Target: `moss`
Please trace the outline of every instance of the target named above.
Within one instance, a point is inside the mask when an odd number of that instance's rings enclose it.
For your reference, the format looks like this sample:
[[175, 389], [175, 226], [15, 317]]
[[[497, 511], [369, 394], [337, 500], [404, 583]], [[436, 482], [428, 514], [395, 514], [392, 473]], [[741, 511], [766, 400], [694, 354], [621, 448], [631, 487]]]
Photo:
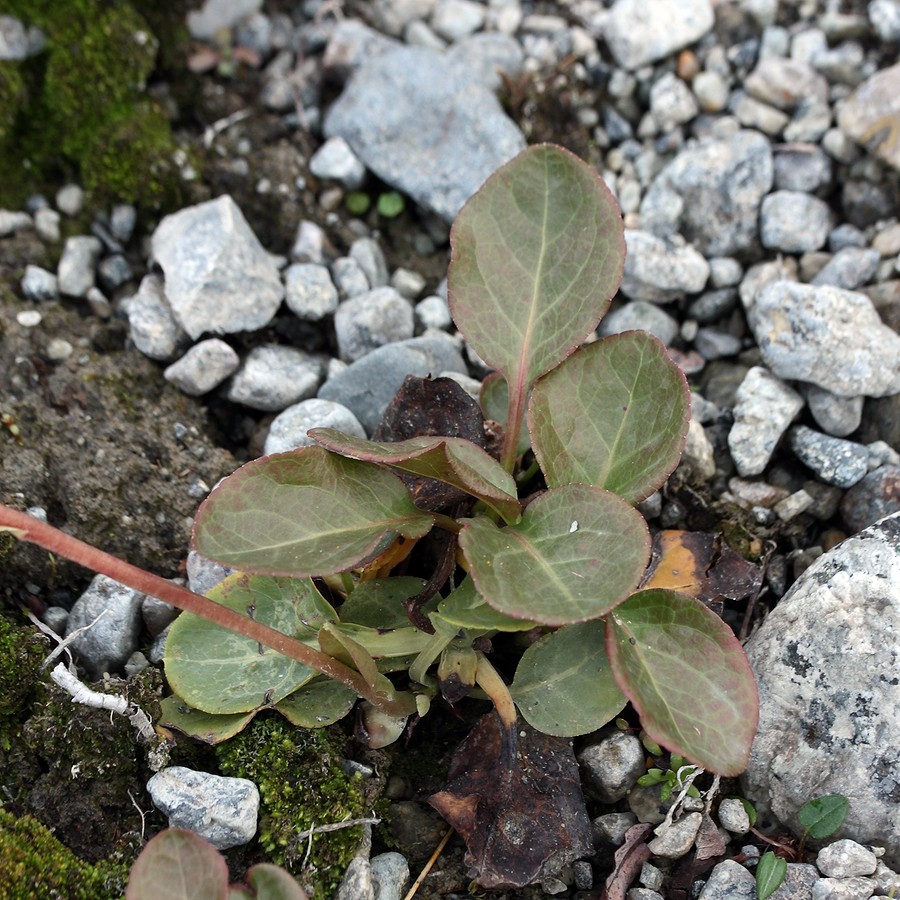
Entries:
[[314, 827], [365, 816], [366, 812], [359, 777], [348, 777], [340, 768], [342, 739], [325, 730], [299, 730], [278, 715], [258, 716], [241, 734], [221, 745], [218, 751], [222, 771], [229, 776], [248, 778], [258, 785], [261, 797], [260, 845], [271, 860], [285, 867], [302, 881], [315, 899], [332, 897], [358, 847], [362, 837], [361, 825], [314, 835], [312, 842], [297, 839], [297, 834]]
[[[13, 0], [10, 11], [46, 32], [47, 50], [23, 64], [21, 73], [9, 63], [0, 63], [0, 109], [6, 107], [3, 121], [16, 123], [0, 133], [0, 162], [13, 166], [21, 192], [35, 189], [41, 181], [69, 174], [80, 176], [94, 203], [106, 203], [115, 197], [155, 210], [177, 203], [181, 193], [180, 176], [175, 159], [179, 151], [166, 118], [146, 97], [145, 86], [155, 67], [160, 42], [131, 2], [110, 3], [105, 0], [71, 0], [63, 5], [48, 0]], [[9, 206], [11, 198], [3, 194], [0, 200]], [[6, 193], [16, 188], [7, 182]]]
[[40, 672], [40, 667], [48, 652], [47, 642], [29, 626], [17, 627], [0, 616], [0, 750], [9, 751], [23, 721], [28, 717], [32, 704], [43, 695], [43, 678]]
[[128, 868], [122, 863], [101, 863], [94, 865], [83, 862], [55, 838], [49, 830], [32, 817], [26, 816], [18, 819], [6, 810], [0, 807], [0, 897], [16, 898], [20, 900], [45, 900], [52, 897], [65, 897], [71, 900], [111, 900], [123, 896]]

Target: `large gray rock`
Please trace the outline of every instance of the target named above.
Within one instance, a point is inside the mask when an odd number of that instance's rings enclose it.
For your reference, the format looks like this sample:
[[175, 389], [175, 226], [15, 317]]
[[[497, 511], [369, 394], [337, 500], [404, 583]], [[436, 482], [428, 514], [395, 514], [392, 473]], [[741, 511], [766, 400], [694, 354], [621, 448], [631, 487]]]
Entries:
[[768, 140], [756, 131], [743, 130], [726, 139], [707, 139], [683, 150], [663, 170], [646, 193], [640, 208], [642, 228], [659, 236], [666, 236], [679, 232], [705, 256], [740, 256], [757, 246], [759, 209], [762, 199], [771, 188], [773, 177], [772, 153]]
[[897, 121], [900, 116], [900, 62], [888, 68], [878, 71], [857, 88], [845, 104], [840, 107], [838, 113], [838, 123], [842, 131], [896, 169], [900, 169], [900, 134], [897, 127]]
[[636, 300], [665, 303], [702, 291], [709, 277], [710, 268], [706, 259], [691, 246], [660, 238], [647, 232], [627, 229], [625, 235], [627, 251], [621, 289], [622, 293]]
[[323, 125], [326, 137], [343, 137], [360, 160], [382, 180], [413, 198], [418, 204], [451, 222], [462, 206], [492, 172], [523, 149], [526, 141], [516, 125], [507, 117], [495, 95], [472, 77], [467, 66], [455, 64], [451, 55], [421, 47], [403, 46], [386, 52], [366, 62], [353, 75], [339, 98], [328, 111]]
[[164, 271], [165, 291], [176, 320], [194, 340], [205, 332], [221, 334], [256, 330], [268, 324], [274, 316], [285, 293], [276, 263], [262, 246], [231, 196], [223, 195], [217, 199], [183, 209], [163, 219], [152, 236], [152, 256]]
[[603, 26], [603, 35], [617, 63], [623, 68], [637, 69], [663, 58], [696, 41], [712, 29], [714, 22], [712, 4], [707, 0], [681, 0], [677, 4], [666, 0], [617, 0]]
[[814, 286], [781, 280], [766, 285], [757, 295], [748, 312], [748, 321], [768, 367], [782, 379], [810, 382], [841, 397], [881, 397], [900, 392], [900, 335], [884, 325], [869, 298], [862, 294], [830, 286]]
[[745, 648], [758, 681], [760, 696], [760, 724], [747, 771], [742, 778], [745, 795], [798, 834], [804, 831], [796, 816], [801, 805], [824, 792], [852, 797], [847, 818], [835, 836], [886, 848], [885, 864], [895, 867], [900, 863], [900, 807], [897, 800], [900, 789], [900, 745], [894, 738], [900, 731], [900, 705], [897, 701], [900, 666], [900, 513], [895, 513], [848, 539], [815, 561], [773, 610]]

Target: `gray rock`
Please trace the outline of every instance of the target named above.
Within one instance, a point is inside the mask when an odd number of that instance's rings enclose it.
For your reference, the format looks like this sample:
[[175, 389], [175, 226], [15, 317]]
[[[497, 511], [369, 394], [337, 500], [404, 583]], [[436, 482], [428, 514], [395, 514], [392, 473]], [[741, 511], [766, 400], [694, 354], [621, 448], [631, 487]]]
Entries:
[[645, 231], [626, 229], [625, 236], [627, 251], [624, 274], [620, 288], [622, 293], [635, 300], [665, 303], [681, 298], [686, 294], [699, 293], [704, 287], [709, 276], [709, 266], [704, 257], [692, 247], [657, 237]]
[[205, 595], [214, 587], [235, 571], [235, 570], [203, 557], [194, 550], [190, 550], [187, 557], [186, 568], [189, 589], [196, 593]]
[[119, 203], [113, 206], [110, 217], [110, 230], [113, 237], [122, 244], [127, 244], [133, 234], [137, 221], [137, 212], [136, 207], [130, 204]]
[[807, 193], [781, 190], [774, 192], [763, 199], [760, 211], [760, 238], [764, 247], [788, 253], [799, 253], [817, 250], [825, 245], [832, 225], [830, 207], [823, 201]]
[[291, 251], [291, 260], [301, 263], [312, 263], [321, 264], [324, 260], [324, 247], [326, 239], [323, 229], [316, 223], [310, 220], [303, 220], [298, 224], [297, 233]]
[[731, 257], [713, 257], [708, 260], [710, 268], [710, 281], [713, 288], [720, 289], [737, 286], [741, 281], [744, 271], [739, 261]]
[[[640, 209], [642, 228], [659, 236], [671, 235], [679, 232], [704, 256], [723, 256], [742, 255], [757, 245], [759, 208], [763, 197], [771, 187], [773, 174], [771, 149], [768, 140], [758, 132], [745, 130], [725, 139], [711, 138], [683, 150], [662, 170], [643, 198]], [[673, 15], [680, 15], [681, 5], [671, 8]]]
[[365, 177], [365, 166], [354, 154], [347, 142], [342, 137], [336, 137], [328, 140], [316, 151], [309, 161], [309, 171], [318, 178], [336, 180], [350, 191], [355, 190], [361, 186]]
[[423, 330], [433, 329], [440, 330], [446, 330], [452, 325], [452, 318], [447, 300], [437, 295], [432, 295], [417, 303], [414, 309], [414, 317]]
[[763, 367], [753, 367], [746, 374], [737, 392], [734, 410], [734, 423], [728, 435], [728, 446], [739, 474], [744, 477], [761, 474], [768, 464], [780, 439], [803, 406], [803, 398], [776, 376]]
[[873, 877], [876, 883], [876, 892], [881, 895], [892, 896], [897, 896], [900, 892], [900, 875], [885, 865], [879, 860]]
[[602, 318], [598, 331], [602, 337], [638, 329], [647, 331], [655, 335], [666, 345], [670, 344], [678, 334], [679, 326], [675, 318], [653, 303], [639, 300], [625, 304]]
[[484, 6], [472, 0], [438, 0], [436, 8], [431, 18], [431, 26], [435, 33], [445, 40], [451, 43], [461, 40], [479, 30], [485, 22], [486, 12]]
[[875, 883], [873, 879], [854, 877], [852, 878], [821, 878], [813, 884], [811, 896], [812, 900], [868, 900], [874, 891]]
[[864, 403], [864, 397], [845, 398], [840, 397], [814, 385], [809, 385], [805, 393], [808, 406], [816, 422], [825, 433], [837, 437], [845, 437], [855, 431], [860, 426]]
[[34, 216], [34, 224], [37, 232], [41, 239], [49, 243], [57, 243], [60, 239], [60, 213], [48, 207], [44, 207], [35, 211]]
[[693, 812], [674, 822], [658, 836], [649, 841], [647, 846], [655, 856], [673, 859], [677, 859], [687, 854], [693, 845], [702, 822], [702, 814], [698, 812]]
[[113, 293], [134, 277], [132, 268], [125, 256], [120, 253], [116, 253], [102, 259], [97, 267], [97, 278], [101, 286], [109, 293]]
[[95, 282], [96, 266], [102, 247], [101, 241], [94, 236], [75, 236], [67, 239], [58, 266], [57, 275], [60, 293], [74, 297], [84, 297]]
[[690, 480], [696, 483], [704, 483], [713, 477], [716, 471], [713, 446], [705, 430], [699, 421], [692, 419], [689, 424], [685, 445], [679, 466], [681, 470], [690, 473]]
[[390, 278], [390, 286], [397, 290], [402, 296], [408, 300], [413, 301], [420, 296], [427, 283], [425, 277], [415, 271], [400, 267], [393, 272]]
[[228, 400], [264, 411], [280, 411], [291, 405], [314, 396], [324, 374], [324, 367], [321, 359], [298, 349], [281, 345], [270, 344], [257, 347], [250, 352], [233, 378], [227, 392]]
[[604, 803], [614, 803], [624, 798], [646, 770], [642, 745], [636, 736], [622, 732], [617, 732], [605, 738], [598, 744], [586, 747], [577, 755], [578, 762], [586, 783]]
[[140, 352], [152, 359], [160, 361], [168, 361], [174, 358], [187, 340], [185, 333], [175, 319], [163, 290], [162, 281], [158, 275], [148, 274], [142, 280], [137, 293], [123, 304], [129, 323], [129, 337]]
[[522, 72], [524, 61], [524, 53], [520, 43], [506, 34], [492, 33], [478, 33], [454, 45], [447, 51], [446, 58], [448, 62], [470, 79], [483, 87], [495, 92], [502, 87], [503, 81], [501, 75], [514, 77]]
[[288, 267], [284, 272], [285, 286], [285, 301], [289, 309], [302, 320], [317, 322], [334, 313], [338, 306], [338, 291], [327, 268], [323, 265], [312, 263], [297, 263]]
[[839, 107], [837, 117], [840, 128], [846, 135], [863, 145], [868, 151], [896, 169], [900, 169], [900, 144], [892, 127], [900, 113], [900, 62], [892, 66], [878, 71], [857, 88], [846, 102]]
[[832, 878], [846, 878], [856, 876], [869, 876], [874, 874], [877, 866], [878, 860], [875, 854], [869, 848], [849, 839], [841, 839], [821, 849], [816, 858], [816, 866], [824, 876]]
[[681, 124], [687, 123], [697, 115], [699, 111], [697, 103], [690, 89], [683, 80], [670, 71], [661, 76], [650, 88], [650, 105], [651, 113], [660, 131], [667, 132]]
[[774, 505], [773, 509], [780, 519], [785, 522], [789, 522], [812, 507], [815, 501], [805, 489], [796, 491]]
[[450, 223], [472, 194], [494, 170], [517, 154], [526, 144], [520, 131], [506, 116], [495, 96], [439, 52], [419, 47], [401, 47], [371, 59], [355, 73], [324, 119], [326, 137], [343, 137], [368, 169], [427, 209]]
[[69, 614], [66, 630], [67, 636], [82, 628], [87, 629], [72, 641], [71, 645], [93, 681], [100, 679], [105, 672], [117, 673], [137, 648], [141, 625], [141, 606], [144, 595], [103, 575], [96, 575], [85, 592], [77, 599]]
[[846, 247], [837, 251], [832, 258], [810, 282], [814, 285], [830, 285], [849, 290], [854, 290], [872, 281], [877, 272], [881, 257], [877, 250], [857, 247]]
[[835, 836], [886, 847], [885, 865], [900, 864], [900, 822], [896, 814], [896, 777], [900, 756], [897, 743], [885, 738], [900, 729], [900, 709], [896, 702], [900, 647], [900, 515], [896, 512], [818, 558], [800, 577], [747, 643], [746, 650], [758, 682], [760, 697], [760, 725], [743, 785], [745, 796], [798, 834], [804, 832], [796, 811], [827, 784], [828, 792], [853, 797], [848, 816]]
[[846, 248], [865, 248], [868, 242], [865, 232], [850, 223], [844, 223], [835, 227], [829, 235], [828, 242], [828, 247], [833, 253], [837, 253]]
[[716, 113], [725, 109], [729, 98], [729, 89], [727, 81], [717, 71], [701, 71], [694, 79], [691, 86], [701, 110], [706, 113]]
[[777, 190], [795, 191], [813, 193], [825, 187], [832, 181], [833, 165], [831, 159], [818, 145], [802, 143], [790, 143], [776, 146], [773, 154], [774, 174], [774, 185]]
[[7, 15], [1, 15], [0, 20], [0, 61], [20, 61], [26, 59], [29, 54], [29, 43], [26, 28], [20, 19]]
[[10, 211], [0, 209], [0, 237], [5, 237], [22, 230], [28, 229], [34, 226], [34, 222], [32, 218], [28, 213], [19, 211]]
[[343, 82], [365, 63], [400, 46], [400, 42], [366, 25], [357, 19], [351, 18], [338, 23], [332, 32], [325, 50], [323, 61], [324, 72], [337, 82]]
[[647, 888], [630, 888], [626, 893], [626, 900], [664, 900], [663, 895], [657, 891]]
[[390, 344], [368, 354], [325, 382], [319, 390], [318, 397], [343, 404], [353, 412], [368, 434], [372, 433], [380, 421], [386, 407], [399, 389], [407, 375], [423, 377], [449, 371], [467, 374], [467, 368], [454, 342], [449, 337], [430, 335]]
[[704, 327], [699, 329], [694, 339], [694, 345], [696, 349], [706, 360], [710, 360], [737, 355], [742, 350], [742, 340], [735, 335], [714, 328]]
[[725, 860], [714, 867], [705, 885], [701, 891], [697, 900], [752, 900], [756, 898], [755, 878], [748, 870], [738, 863], [732, 860]]
[[815, 866], [804, 863], [789, 863], [787, 865], [784, 880], [779, 888], [772, 896], [777, 900], [809, 900], [813, 887], [820, 879], [820, 875]]
[[773, 137], [779, 135], [790, 121], [788, 115], [775, 107], [760, 101], [742, 91], [737, 91], [731, 96], [728, 106], [729, 110], [743, 127], [755, 129]]
[[360, 237], [352, 243], [349, 254], [351, 259], [356, 261], [365, 274], [369, 284], [372, 289], [383, 287], [388, 284], [388, 269], [383, 250], [377, 241], [371, 237]]
[[307, 430], [316, 427], [329, 427], [363, 439], [367, 437], [365, 430], [350, 410], [338, 403], [320, 398], [312, 398], [289, 407], [279, 414], [271, 423], [265, 442], [264, 451], [265, 455], [292, 450], [300, 447], [314, 445], [315, 441], [307, 436]]
[[840, 506], [842, 516], [852, 531], [859, 531], [886, 516], [900, 511], [900, 465], [888, 464], [877, 468], [867, 474], [846, 492]]
[[900, 41], [900, 4], [895, 0], [873, 0], [867, 6], [867, 15], [876, 33], [882, 42], [889, 43]]
[[188, 13], [187, 24], [191, 35], [194, 39], [212, 44], [221, 29], [231, 30], [240, 22], [259, 12], [262, 7], [262, 0], [206, 0], [200, 9]]
[[256, 330], [269, 324], [285, 295], [277, 264], [261, 245], [231, 196], [223, 195], [216, 199], [183, 209], [163, 218], [152, 236], [152, 255], [165, 274], [165, 291], [176, 320], [194, 340], [206, 331], [217, 334]]
[[396, 852], [386, 852], [373, 857], [370, 862], [373, 887], [375, 900], [402, 900], [410, 875], [409, 865], [404, 856]]
[[38, 266], [30, 264], [26, 265], [21, 284], [22, 291], [25, 299], [37, 302], [46, 302], [59, 297], [59, 289], [57, 276], [50, 272]]
[[331, 269], [333, 278], [341, 297], [351, 298], [368, 292], [371, 288], [365, 272], [357, 261], [349, 257], [340, 257], [332, 263]]
[[83, 190], [79, 185], [70, 183], [64, 186], [57, 191], [55, 198], [55, 204], [58, 210], [69, 217], [74, 217], [80, 214], [84, 207], [84, 203], [85, 195]]
[[768, 367], [782, 379], [807, 381], [843, 397], [869, 396], [880, 397], [900, 392], [900, 336], [883, 324], [869, 298], [862, 294], [830, 286], [810, 286], [787, 281], [776, 281], [765, 286], [756, 296], [754, 304], [748, 311], [748, 321]]
[[180, 766], [169, 766], [150, 778], [146, 786], [154, 804], [169, 820], [169, 826], [188, 829], [203, 837], [219, 850], [223, 850], [248, 843], [256, 834], [259, 805], [259, 792], [255, 784], [247, 779], [218, 776]]
[[616, 0], [609, 15], [602, 22], [602, 34], [619, 67], [634, 70], [661, 59], [697, 41], [713, 28], [714, 20], [713, 10], [709, 0], [686, 0], [674, 6], [666, 0]]
[[618, 847], [624, 843], [626, 833], [637, 821], [636, 816], [631, 813], [614, 812], [602, 815], [592, 820], [591, 826], [595, 845], [600, 849], [604, 843]]
[[742, 802], [736, 798], [725, 798], [719, 803], [718, 817], [720, 825], [731, 833], [741, 835], [748, 832], [751, 824], [748, 813]]
[[792, 110], [802, 101], [811, 97], [823, 102], [828, 99], [828, 85], [826, 79], [809, 65], [796, 59], [774, 56], [766, 56], [761, 59], [756, 67], [745, 79], [744, 86], [750, 95], [761, 101], [785, 110]]
[[382, 287], [349, 299], [340, 304], [334, 316], [334, 325], [340, 358], [349, 362], [355, 361], [381, 346], [411, 338], [414, 332], [414, 320], [412, 306], [391, 287]]
[[155, 597], [147, 595], [143, 600], [141, 606], [141, 614], [143, 622], [152, 637], [156, 637], [180, 614], [180, 610], [168, 603]]
[[370, 861], [362, 856], [356, 856], [350, 862], [335, 896], [335, 900], [374, 900], [375, 896]]
[[220, 339], [212, 338], [196, 343], [178, 360], [166, 368], [163, 374], [165, 379], [190, 396], [202, 396], [220, 385], [238, 369], [240, 362], [237, 352], [229, 345]]
[[789, 434], [790, 446], [795, 455], [824, 482], [842, 488], [848, 488], [860, 481], [868, 472], [868, 450], [864, 445], [819, 433], [803, 425], [793, 426]]

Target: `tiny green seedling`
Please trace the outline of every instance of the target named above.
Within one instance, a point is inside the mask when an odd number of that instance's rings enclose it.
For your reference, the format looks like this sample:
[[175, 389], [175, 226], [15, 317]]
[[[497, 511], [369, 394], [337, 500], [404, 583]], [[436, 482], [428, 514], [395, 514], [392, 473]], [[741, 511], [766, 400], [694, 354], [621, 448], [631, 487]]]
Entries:
[[661, 785], [660, 794], [660, 802], [667, 803], [673, 792], [679, 792], [687, 786], [686, 795], [693, 798], [700, 798], [700, 792], [695, 785], [685, 781], [698, 771], [699, 767], [695, 765], [687, 764], [680, 755], [672, 754], [669, 767], [666, 771], [655, 767], [650, 768], [645, 775], [639, 777], [637, 783], [643, 786]]

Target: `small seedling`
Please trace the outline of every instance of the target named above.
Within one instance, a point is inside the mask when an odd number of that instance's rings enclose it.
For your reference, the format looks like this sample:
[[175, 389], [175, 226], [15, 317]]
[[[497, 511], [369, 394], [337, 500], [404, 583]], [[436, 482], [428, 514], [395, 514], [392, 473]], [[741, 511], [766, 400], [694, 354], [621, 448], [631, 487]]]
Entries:
[[[677, 793], [683, 790], [687, 780], [699, 770], [698, 766], [687, 764], [681, 756], [673, 754], [670, 760], [669, 768], [665, 771], [655, 767], [648, 769], [647, 773], [639, 778], [637, 784], [644, 786], [662, 785], [660, 791], [660, 802], [665, 803], [669, 801], [673, 791]], [[688, 783], [686, 795], [693, 798], [700, 798], [700, 792], [693, 783]]]

